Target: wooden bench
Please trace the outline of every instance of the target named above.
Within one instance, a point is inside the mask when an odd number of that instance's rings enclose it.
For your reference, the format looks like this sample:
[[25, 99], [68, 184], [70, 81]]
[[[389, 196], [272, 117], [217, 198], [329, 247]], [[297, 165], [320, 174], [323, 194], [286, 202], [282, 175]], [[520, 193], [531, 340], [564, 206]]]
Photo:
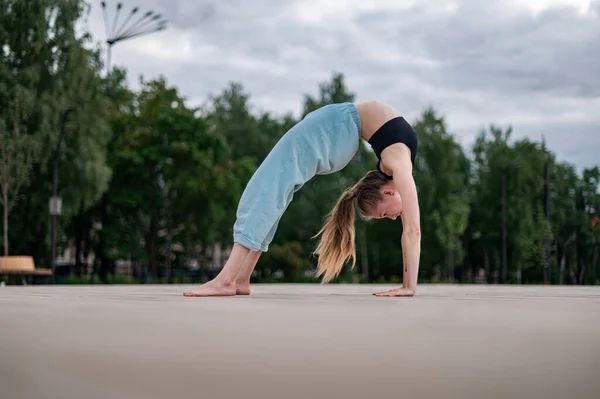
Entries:
[[32, 256], [0, 256], [0, 276], [6, 276], [17, 275], [22, 277], [22, 283], [27, 285], [28, 279], [30, 282], [34, 276], [52, 276], [52, 270], [35, 268], [34, 262]]

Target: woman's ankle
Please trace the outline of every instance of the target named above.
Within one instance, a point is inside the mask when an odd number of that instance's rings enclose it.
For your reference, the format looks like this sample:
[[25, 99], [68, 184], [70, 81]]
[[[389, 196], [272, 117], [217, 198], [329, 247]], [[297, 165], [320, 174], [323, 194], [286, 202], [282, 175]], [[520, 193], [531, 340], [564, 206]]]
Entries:
[[226, 274], [219, 274], [212, 280], [216, 283], [223, 286], [235, 286], [236, 284], [236, 280], [235, 276], [230, 275]]

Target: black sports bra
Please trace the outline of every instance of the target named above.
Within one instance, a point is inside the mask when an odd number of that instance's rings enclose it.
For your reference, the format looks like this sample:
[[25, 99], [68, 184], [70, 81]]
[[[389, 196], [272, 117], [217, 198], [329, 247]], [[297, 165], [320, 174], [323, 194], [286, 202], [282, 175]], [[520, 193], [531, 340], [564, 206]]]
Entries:
[[380, 166], [381, 160], [381, 152], [390, 145], [397, 143], [403, 143], [408, 146], [411, 152], [411, 161], [414, 166], [418, 145], [418, 139], [416, 133], [408, 122], [402, 117], [397, 117], [388, 121], [376, 131], [368, 141], [375, 153], [378, 159], [377, 170], [390, 180], [394, 178], [386, 174], [382, 171]]

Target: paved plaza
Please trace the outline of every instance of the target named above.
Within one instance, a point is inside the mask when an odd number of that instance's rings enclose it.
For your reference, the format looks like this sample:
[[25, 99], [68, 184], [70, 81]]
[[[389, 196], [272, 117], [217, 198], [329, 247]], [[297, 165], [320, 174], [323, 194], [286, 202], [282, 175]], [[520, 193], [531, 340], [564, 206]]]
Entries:
[[486, 286], [421, 285], [415, 298], [378, 298], [369, 294], [394, 286], [372, 285], [254, 285], [251, 297], [187, 298], [181, 294], [194, 286], [168, 285], [54, 286], [0, 287], [0, 399], [145, 399], [164, 398], [233, 399], [392, 398], [493, 399], [497, 398], [600, 399], [600, 287]]

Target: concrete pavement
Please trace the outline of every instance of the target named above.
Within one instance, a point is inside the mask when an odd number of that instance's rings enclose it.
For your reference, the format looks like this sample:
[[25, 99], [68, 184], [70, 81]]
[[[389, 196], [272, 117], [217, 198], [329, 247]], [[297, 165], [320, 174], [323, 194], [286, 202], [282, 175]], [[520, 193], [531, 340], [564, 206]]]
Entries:
[[193, 286], [52, 286], [0, 287], [0, 399], [73, 398], [147, 399], [183, 397], [208, 399], [383, 398], [494, 398], [600, 399], [600, 287], [483, 286], [421, 285], [415, 298], [376, 298], [369, 293], [394, 287], [390, 286], [330, 285], [254, 285], [251, 297], [209, 298], [185, 298], [181, 294]]

